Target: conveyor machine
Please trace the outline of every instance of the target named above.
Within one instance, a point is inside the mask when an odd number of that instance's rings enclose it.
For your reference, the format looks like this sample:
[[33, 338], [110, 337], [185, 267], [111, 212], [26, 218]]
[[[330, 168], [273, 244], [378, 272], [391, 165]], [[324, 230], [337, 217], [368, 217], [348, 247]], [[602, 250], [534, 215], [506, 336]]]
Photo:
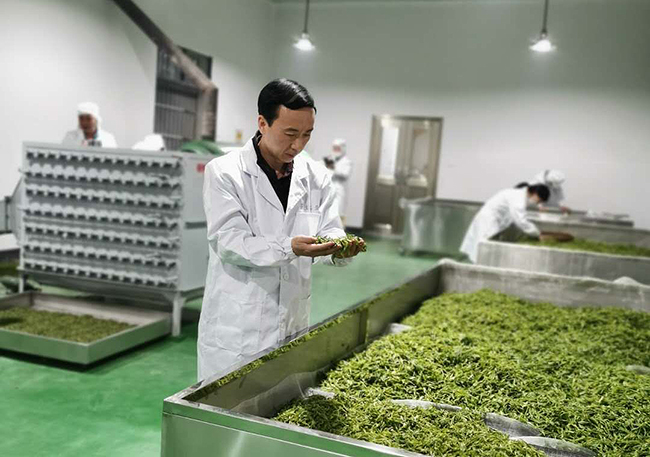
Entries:
[[18, 210], [13, 228], [21, 248], [19, 269], [23, 280], [27, 275], [41, 283], [124, 300], [134, 304], [161, 303], [172, 308], [172, 334], [180, 334], [181, 310], [185, 300], [202, 295], [207, 266], [206, 222], [202, 205], [203, 172], [206, 164], [213, 156], [163, 151], [159, 152], [73, 147], [39, 143], [24, 143], [20, 183], [12, 201]]

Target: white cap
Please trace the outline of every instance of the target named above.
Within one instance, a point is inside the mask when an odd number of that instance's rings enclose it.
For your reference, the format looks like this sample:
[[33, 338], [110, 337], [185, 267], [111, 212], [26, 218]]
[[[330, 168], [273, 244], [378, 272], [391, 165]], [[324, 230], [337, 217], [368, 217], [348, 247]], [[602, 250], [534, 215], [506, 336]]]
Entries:
[[91, 115], [97, 120], [98, 124], [101, 120], [99, 112], [99, 108], [97, 104], [92, 102], [83, 102], [78, 105], [77, 110], [77, 115], [82, 115], [84, 114]]
[[342, 154], [344, 154], [346, 151], [346, 140], [341, 138], [338, 138], [333, 141], [333, 145], [334, 147], [338, 146], [339, 147]]
[[553, 187], [557, 187], [562, 185], [565, 180], [565, 175], [561, 171], [555, 170], [548, 170], [546, 174], [545, 179], [546, 183], [547, 183]]

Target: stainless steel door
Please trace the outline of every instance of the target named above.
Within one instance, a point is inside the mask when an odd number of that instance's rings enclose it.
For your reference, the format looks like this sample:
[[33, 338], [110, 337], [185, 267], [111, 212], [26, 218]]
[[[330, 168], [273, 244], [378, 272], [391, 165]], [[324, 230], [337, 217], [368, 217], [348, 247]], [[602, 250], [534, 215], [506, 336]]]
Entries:
[[373, 117], [373, 124], [364, 215], [364, 229], [369, 231], [390, 232], [394, 234], [403, 233], [403, 213], [399, 206], [399, 199], [404, 198], [416, 198], [430, 196], [435, 196], [443, 118], [428, 118], [384, 115]]

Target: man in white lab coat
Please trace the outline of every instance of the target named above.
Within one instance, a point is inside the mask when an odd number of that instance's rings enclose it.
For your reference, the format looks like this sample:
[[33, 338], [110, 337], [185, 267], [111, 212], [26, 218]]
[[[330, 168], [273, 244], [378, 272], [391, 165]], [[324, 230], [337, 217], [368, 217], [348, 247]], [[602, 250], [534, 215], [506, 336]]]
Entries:
[[522, 184], [521, 187], [506, 189], [500, 191], [486, 202], [475, 216], [464, 238], [460, 251], [466, 254], [474, 264], [478, 259], [478, 251], [480, 242], [490, 239], [513, 224], [530, 237], [539, 238], [540, 230], [527, 218], [526, 208], [527, 204], [535, 205], [545, 202], [549, 196], [549, 188], [544, 185], [530, 185]]
[[110, 133], [100, 128], [101, 118], [98, 105], [91, 102], [79, 103], [77, 110], [78, 120], [78, 128], [67, 132], [62, 142], [63, 145], [72, 146], [92, 146], [110, 148], [116, 148], [117, 146], [114, 136]]
[[340, 237], [344, 235], [330, 179], [324, 167], [299, 155], [309, 140], [313, 130], [316, 112], [313, 99], [304, 87], [293, 81], [283, 79], [272, 81], [263, 88], [258, 99], [258, 132], [245, 146], [213, 160], [205, 168], [204, 199], [209, 247], [209, 263], [198, 334], [198, 378], [222, 377], [304, 332], [309, 324], [312, 262], [318, 259], [329, 265], [343, 266], [363, 249], [363, 243], [356, 244], [343, 256], [332, 243], [316, 244], [315, 236]]

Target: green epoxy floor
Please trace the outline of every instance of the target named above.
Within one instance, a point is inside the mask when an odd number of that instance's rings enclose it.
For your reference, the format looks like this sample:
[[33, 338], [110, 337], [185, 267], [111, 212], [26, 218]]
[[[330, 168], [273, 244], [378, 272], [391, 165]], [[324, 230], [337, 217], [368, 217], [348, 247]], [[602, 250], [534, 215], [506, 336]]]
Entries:
[[[183, 326], [182, 337], [159, 340], [85, 369], [48, 362], [42, 359], [21, 356], [13, 353], [0, 352], [0, 383], [3, 393], [0, 403], [0, 457], [41, 456], [159, 456], [162, 400], [196, 382], [196, 348], [197, 324]], [[347, 268], [334, 268], [317, 265], [314, 269], [312, 323], [316, 323], [354, 304], [433, 266], [437, 259], [430, 257], [404, 257], [399, 255], [397, 241], [369, 240], [369, 252], [362, 254]], [[200, 300], [190, 303], [189, 307], [200, 307]]]

